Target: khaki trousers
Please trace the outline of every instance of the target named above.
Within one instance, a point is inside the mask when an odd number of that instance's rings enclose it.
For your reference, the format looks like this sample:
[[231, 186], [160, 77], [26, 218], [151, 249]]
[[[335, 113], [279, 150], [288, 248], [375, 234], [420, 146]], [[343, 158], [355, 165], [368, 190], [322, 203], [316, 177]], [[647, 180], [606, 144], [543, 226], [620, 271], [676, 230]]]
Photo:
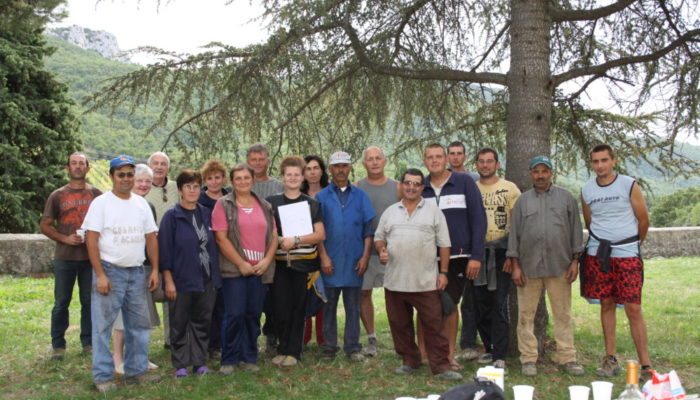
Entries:
[[527, 279], [526, 286], [517, 288], [519, 314], [517, 330], [518, 345], [521, 363], [536, 362], [538, 357], [538, 343], [534, 331], [534, 320], [542, 289], [546, 291], [554, 321], [554, 335], [556, 342], [556, 351], [554, 359], [558, 364], [564, 364], [576, 361], [576, 353], [573, 337], [573, 322], [571, 316], [571, 285], [566, 281], [565, 274], [559, 277], [534, 279]]

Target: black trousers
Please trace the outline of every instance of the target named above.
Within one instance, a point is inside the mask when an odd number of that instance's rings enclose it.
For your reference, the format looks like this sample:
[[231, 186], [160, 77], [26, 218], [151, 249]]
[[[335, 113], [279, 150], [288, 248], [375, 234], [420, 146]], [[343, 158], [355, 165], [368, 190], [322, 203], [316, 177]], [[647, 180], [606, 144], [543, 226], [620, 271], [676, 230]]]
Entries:
[[292, 356], [300, 360], [305, 327], [305, 318], [306, 304], [308, 292], [306, 288], [308, 273], [300, 272], [287, 267], [286, 261], [276, 263], [275, 277], [271, 287], [271, 297], [275, 332], [279, 342], [277, 349], [277, 354]]
[[178, 292], [175, 301], [169, 301], [170, 328], [171, 362], [176, 369], [185, 368], [189, 366], [201, 366], [206, 364], [212, 312], [215, 302], [216, 292], [212, 282], [207, 281], [203, 292]]
[[222, 342], [221, 335], [224, 313], [224, 303], [222, 290], [220, 289], [216, 291], [216, 296], [212, 314], [209, 344], [209, 349], [214, 350], [222, 350]]
[[[503, 271], [506, 249], [495, 249], [496, 263], [497, 288], [493, 291], [489, 291], [487, 285], [483, 286], [475, 286], [475, 297], [477, 312], [477, 327], [487, 352], [491, 352], [494, 360], [501, 359], [505, 360], [508, 353], [509, 331], [508, 298], [511, 282], [511, 275]], [[486, 249], [485, 260], [489, 257], [489, 249]]]

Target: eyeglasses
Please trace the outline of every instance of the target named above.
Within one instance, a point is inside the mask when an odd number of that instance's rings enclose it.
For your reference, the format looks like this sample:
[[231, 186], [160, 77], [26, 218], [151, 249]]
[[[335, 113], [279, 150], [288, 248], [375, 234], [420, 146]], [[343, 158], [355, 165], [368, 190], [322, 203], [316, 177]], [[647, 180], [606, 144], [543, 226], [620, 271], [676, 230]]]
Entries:
[[122, 179], [126, 177], [131, 178], [132, 178], [136, 175], [132, 172], [120, 172], [115, 174], [118, 178]]
[[192, 184], [194, 185], [185, 184], [187, 185], [183, 185], [183, 189], [189, 191], [196, 191], [201, 189], [201, 186], [197, 184]]
[[417, 186], [422, 186], [422, 182], [412, 181], [405, 181], [401, 182], [405, 185], [410, 186], [419, 187]]

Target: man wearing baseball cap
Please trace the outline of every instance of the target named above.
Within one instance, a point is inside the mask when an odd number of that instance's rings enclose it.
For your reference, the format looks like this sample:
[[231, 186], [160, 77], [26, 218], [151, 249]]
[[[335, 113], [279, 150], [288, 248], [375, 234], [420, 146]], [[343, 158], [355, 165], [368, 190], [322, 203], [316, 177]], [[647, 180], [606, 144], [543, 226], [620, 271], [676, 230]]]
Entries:
[[530, 162], [530, 175], [534, 187], [523, 193], [514, 205], [506, 256], [511, 259], [512, 267], [511, 278], [516, 286], [519, 310], [517, 332], [518, 343], [523, 376], [533, 376], [537, 374], [538, 343], [534, 333], [534, 319], [542, 290], [546, 289], [554, 319], [556, 347], [555, 360], [570, 375], [582, 375], [585, 371], [576, 361], [576, 352], [573, 339], [573, 322], [571, 316], [571, 284], [576, 280], [578, 272], [578, 258], [583, 249], [581, 224], [576, 200], [568, 190], [552, 184], [553, 165], [548, 156], [536, 156]]
[[360, 331], [360, 300], [363, 275], [368, 265], [373, 234], [372, 223], [375, 213], [371, 201], [364, 191], [358, 187], [348, 184], [352, 161], [348, 153], [340, 151], [332, 154], [329, 160], [329, 171], [332, 177], [332, 183], [318, 193], [316, 198], [321, 204], [324, 224], [326, 231], [326, 239], [320, 249], [321, 262], [325, 291], [328, 301], [324, 310], [323, 330], [324, 334], [323, 355], [327, 358], [333, 357], [338, 350], [337, 341], [337, 304], [342, 291], [345, 313], [344, 352], [354, 361], [363, 362], [362, 347], [359, 341]]
[[[159, 377], [147, 375], [148, 363], [148, 344], [151, 326], [144, 286], [154, 291], [159, 284], [158, 267], [157, 227], [147, 200], [130, 192], [134, 184], [135, 162], [130, 156], [120, 155], [110, 161], [110, 175], [113, 189], [92, 201], [81, 227], [85, 232], [85, 238], [89, 259], [93, 269], [93, 284], [91, 304], [93, 357], [93, 380], [98, 391], [103, 393], [117, 388], [113, 381], [114, 365], [109, 348], [112, 326], [120, 309], [123, 315], [126, 350], [124, 368], [127, 383], [145, 383], [157, 381]], [[146, 276], [144, 266], [144, 248], [153, 267], [150, 275]]]

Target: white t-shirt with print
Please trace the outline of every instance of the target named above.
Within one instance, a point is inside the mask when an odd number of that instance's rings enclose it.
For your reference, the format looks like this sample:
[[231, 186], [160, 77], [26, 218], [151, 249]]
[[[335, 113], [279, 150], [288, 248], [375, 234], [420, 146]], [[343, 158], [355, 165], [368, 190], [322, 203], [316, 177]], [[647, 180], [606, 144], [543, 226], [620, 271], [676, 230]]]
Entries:
[[98, 245], [101, 259], [121, 267], [133, 267], [142, 265], [145, 259], [145, 235], [158, 230], [153, 218], [152, 212], [147, 202], [143, 197], [132, 194], [129, 199], [121, 199], [110, 191], [94, 199], [90, 206], [81, 228], [86, 231], [90, 230], [100, 234]]

